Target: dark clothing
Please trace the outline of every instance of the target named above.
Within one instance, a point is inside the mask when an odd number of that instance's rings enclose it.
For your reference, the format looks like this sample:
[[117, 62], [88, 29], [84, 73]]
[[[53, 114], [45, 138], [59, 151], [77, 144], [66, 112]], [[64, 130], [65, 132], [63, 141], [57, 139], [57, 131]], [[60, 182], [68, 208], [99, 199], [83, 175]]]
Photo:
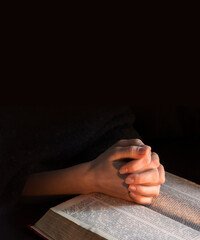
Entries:
[[83, 162], [91, 160], [95, 158], [118, 140], [122, 138], [135, 138], [139, 136], [133, 128], [134, 116], [131, 110], [126, 107], [101, 107], [97, 108], [85, 107], [39, 107], [23, 108], [25, 107], [15, 108], [1, 108], [0, 125], [0, 169], [1, 183], [0, 187], [1, 201], [16, 201], [19, 196], [22, 189], [27, 178], [31, 173], [56, 169], [65, 168]]

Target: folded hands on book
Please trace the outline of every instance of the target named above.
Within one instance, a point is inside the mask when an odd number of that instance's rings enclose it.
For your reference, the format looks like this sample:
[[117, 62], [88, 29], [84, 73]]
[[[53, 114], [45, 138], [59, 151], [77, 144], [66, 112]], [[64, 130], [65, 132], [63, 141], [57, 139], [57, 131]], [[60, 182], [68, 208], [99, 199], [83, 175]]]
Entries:
[[150, 147], [143, 144], [142, 140], [136, 139], [124, 139], [119, 141], [93, 160], [85, 163], [78, 164], [68, 168], [52, 171], [37, 173], [31, 175], [25, 184], [22, 194], [24, 196], [41, 196], [72, 194], [85, 194], [95, 192], [100, 192], [112, 196], [142, 204], [151, 204], [153, 197], [159, 196], [160, 186], [165, 180], [165, 174], [163, 166], [160, 164], [158, 155], [152, 152]]
[[164, 183], [165, 179], [165, 175], [164, 168], [160, 163], [158, 155], [156, 153], [152, 152], [150, 147], [143, 144], [142, 140], [136, 139], [124, 140], [119, 141], [98, 157], [93, 161], [92, 168], [95, 174], [95, 181], [97, 189], [96, 191], [105, 193], [109, 195], [135, 202], [141, 204], [151, 204], [153, 197], [159, 196], [160, 185]]

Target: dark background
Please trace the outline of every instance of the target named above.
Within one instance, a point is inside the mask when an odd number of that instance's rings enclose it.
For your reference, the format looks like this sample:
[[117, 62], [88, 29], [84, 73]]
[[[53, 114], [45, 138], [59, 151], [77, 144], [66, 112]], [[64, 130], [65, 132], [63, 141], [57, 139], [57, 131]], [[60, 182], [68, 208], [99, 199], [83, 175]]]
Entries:
[[151, 146], [153, 151], [157, 152], [160, 156], [160, 160], [164, 166], [166, 170], [170, 172], [178, 175], [200, 184], [200, 153], [199, 155], [200, 147], [200, 106], [156, 106], [154, 107], [133, 107], [136, 117], [135, 127], [138, 131], [146, 144]]
[[[135, 128], [140, 135], [144, 143], [151, 146], [153, 151], [157, 152], [159, 155], [161, 163], [165, 166], [165, 170], [183, 177], [200, 184], [200, 159], [199, 155], [200, 147], [200, 107], [198, 106], [130, 106], [135, 114], [136, 119], [134, 125]], [[1, 239], [40, 239], [34, 234], [33, 234], [26, 228], [27, 224], [32, 224], [36, 221], [51, 207], [67, 199], [62, 197], [59, 199], [53, 199], [32, 205], [20, 203], [12, 214], [6, 214], [0, 219], [1, 233]]]

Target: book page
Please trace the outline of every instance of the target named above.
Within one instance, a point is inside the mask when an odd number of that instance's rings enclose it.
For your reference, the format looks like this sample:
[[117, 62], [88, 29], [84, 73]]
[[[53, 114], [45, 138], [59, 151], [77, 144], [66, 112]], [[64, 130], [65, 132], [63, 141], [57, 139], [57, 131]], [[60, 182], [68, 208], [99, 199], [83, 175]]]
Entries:
[[187, 226], [200, 231], [200, 186], [196, 184], [186, 180], [174, 175], [167, 173], [167, 177], [166, 182], [161, 188], [161, 192], [159, 196], [149, 207], [151, 209], [171, 218]]
[[200, 186], [183, 179], [167, 173], [166, 176], [166, 182], [161, 188], [161, 192], [158, 198], [149, 206], [144, 206], [123, 200], [118, 199], [101, 194], [82, 195], [57, 206], [52, 210], [81, 226], [84, 228], [96, 233], [107, 239], [114, 240], [121, 239], [121, 240], [144, 239], [156, 240], [157, 239], [182, 239], [189, 240], [191, 239], [200, 240]]

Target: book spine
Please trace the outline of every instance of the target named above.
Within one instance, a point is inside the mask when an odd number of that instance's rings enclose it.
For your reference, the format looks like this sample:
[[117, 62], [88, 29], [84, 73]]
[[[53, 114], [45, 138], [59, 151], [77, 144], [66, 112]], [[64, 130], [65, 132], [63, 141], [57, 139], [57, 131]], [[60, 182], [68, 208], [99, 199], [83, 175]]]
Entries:
[[48, 239], [40, 233], [34, 229], [33, 229], [31, 224], [27, 225], [27, 228], [40, 237], [45, 240], [50, 240]]

